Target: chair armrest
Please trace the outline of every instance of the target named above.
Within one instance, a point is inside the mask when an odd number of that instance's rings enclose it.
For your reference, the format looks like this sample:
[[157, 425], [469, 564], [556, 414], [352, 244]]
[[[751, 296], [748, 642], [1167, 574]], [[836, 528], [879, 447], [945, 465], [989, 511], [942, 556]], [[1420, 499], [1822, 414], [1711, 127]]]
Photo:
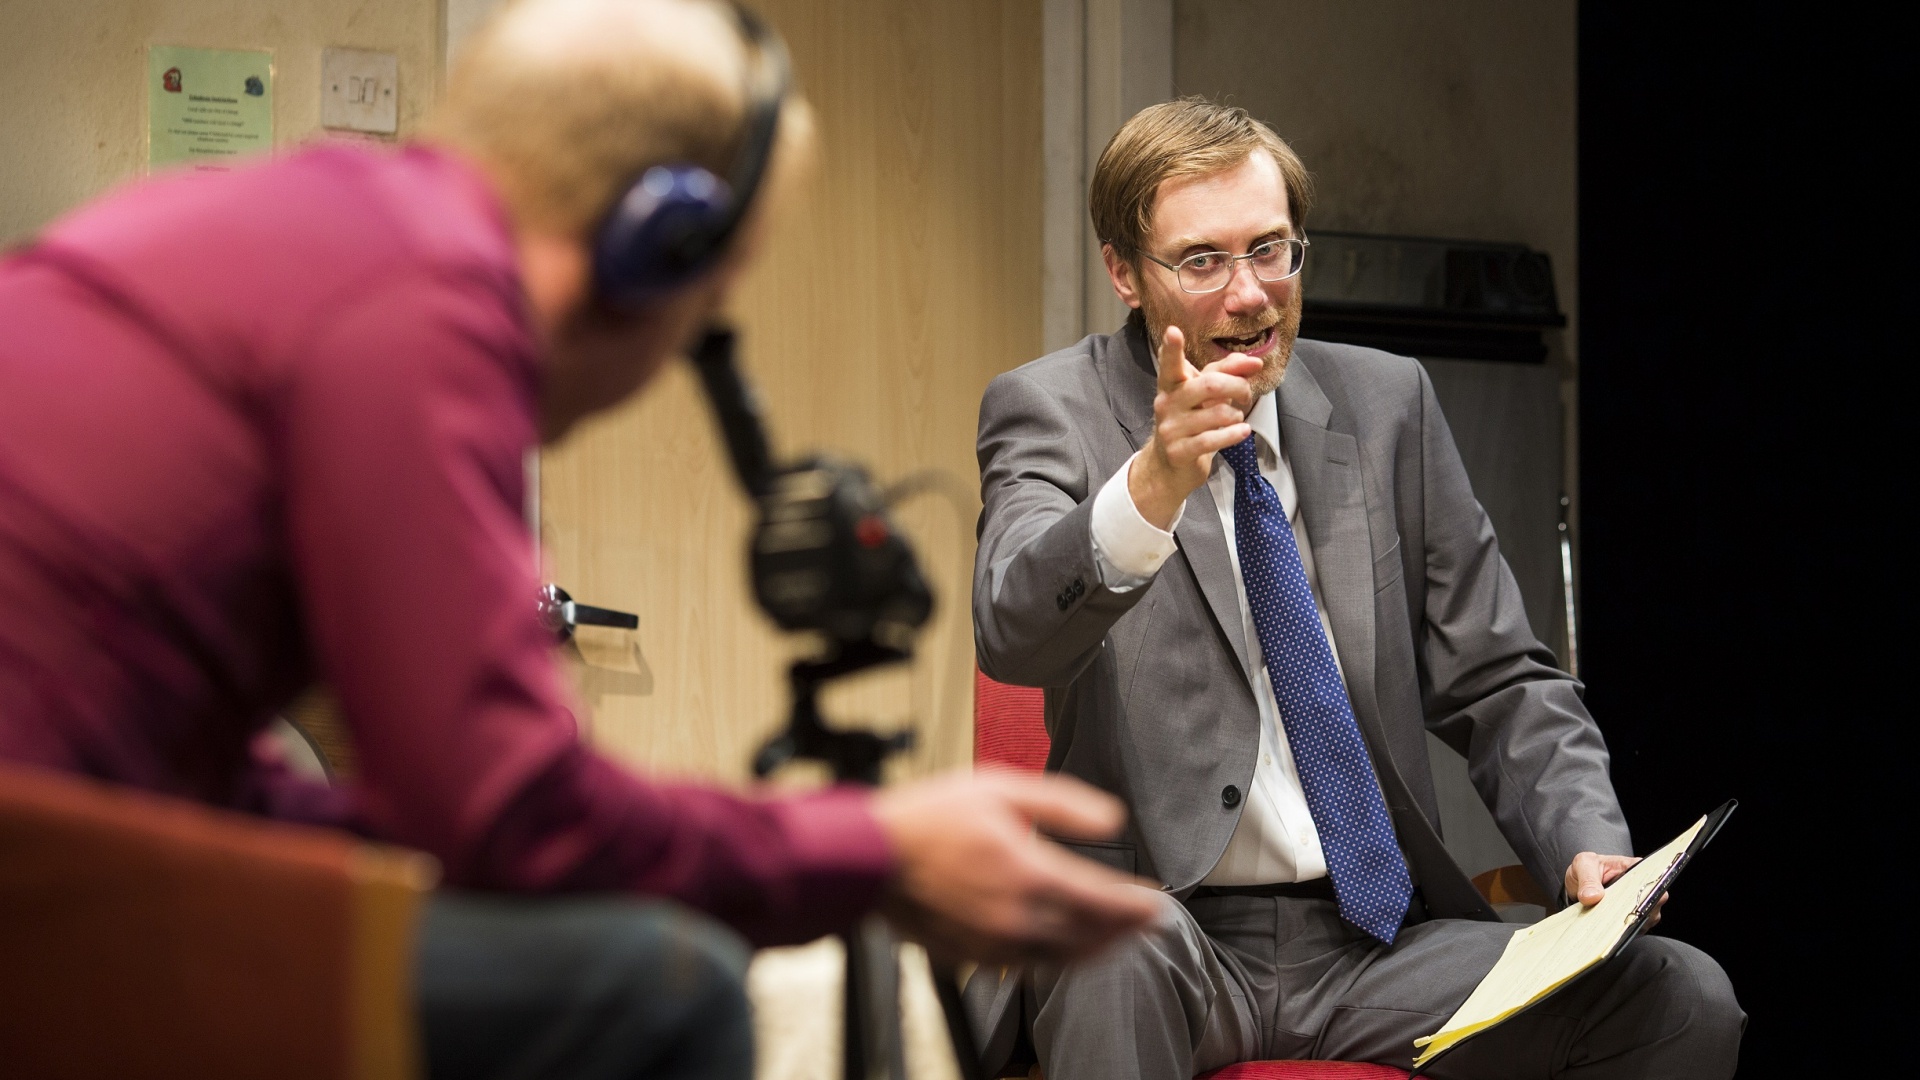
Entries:
[[1493, 905], [1512, 903], [1529, 904], [1551, 909], [1554, 905], [1522, 865], [1514, 864], [1496, 868], [1477, 875], [1471, 880], [1474, 887]]
[[0, 1045], [8, 1046], [8, 1073], [102, 1078], [144, 1075], [160, 1061], [202, 1078], [271, 1075], [289, 1080], [396, 1080], [420, 1072], [411, 982], [415, 915], [437, 872], [426, 855], [370, 846], [344, 833], [272, 822], [50, 771], [0, 764], [0, 950], [7, 976], [0, 979]]

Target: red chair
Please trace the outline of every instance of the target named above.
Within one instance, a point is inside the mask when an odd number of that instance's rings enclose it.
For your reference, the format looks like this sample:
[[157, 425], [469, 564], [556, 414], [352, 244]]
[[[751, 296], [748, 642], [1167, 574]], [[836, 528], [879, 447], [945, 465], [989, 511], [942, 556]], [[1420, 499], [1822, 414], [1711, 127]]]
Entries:
[[[1049, 747], [1043, 716], [1043, 691], [1003, 684], [976, 672], [975, 745], [976, 764], [990, 764], [1036, 772], [1044, 768]], [[1377, 1064], [1315, 1061], [1258, 1061], [1234, 1064], [1204, 1074], [1196, 1080], [1407, 1080], [1407, 1071]], [[1039, 1078], [1039, 1070], [1036, 1066], [1029, 1075]]]

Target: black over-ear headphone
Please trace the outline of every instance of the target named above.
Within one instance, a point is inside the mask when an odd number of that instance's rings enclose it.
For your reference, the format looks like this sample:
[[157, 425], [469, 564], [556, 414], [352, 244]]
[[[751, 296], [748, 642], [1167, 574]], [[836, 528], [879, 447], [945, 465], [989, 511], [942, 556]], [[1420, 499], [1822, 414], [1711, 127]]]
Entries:
[[763, 178], [777, 133], [779, 119], [791, 79], [786, 51], [780, 37], [754, 13], [738, 3], [729, 3], [749, 49], [744, 136], [729, 175], [724, 179], [697, 165], [686, 163], [655, 165], [640, 175], [613, 205], [596, 233], [593, 252], [594, 289], [601, 301], [617, 309], [631, 309], [687, 283], [713, 264], [741, 223]]

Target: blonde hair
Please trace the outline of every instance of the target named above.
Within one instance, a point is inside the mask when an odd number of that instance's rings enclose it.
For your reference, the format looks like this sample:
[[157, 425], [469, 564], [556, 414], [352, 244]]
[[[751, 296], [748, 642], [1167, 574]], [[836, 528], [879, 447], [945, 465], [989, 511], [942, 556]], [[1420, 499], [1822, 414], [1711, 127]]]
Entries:
[[[743, 135], [746, 47], [725, 7], [700, 0], [517, 0], [486, 22], [463, 49], [451, 71], [446, 98], [423, 134], [479, 160], [493, 176], [518, 219], [565, 236], [588, 236], [633, 179], [655, 164], [684, 161], [727, 176]], [[810, 126], [804, 105], [791, 98], [781, 121], [781, 145], [807, 142]]]
[[1273, 130], [1238, 107], [1221, 105], [1197, 96], [1150, 106], [1131, 117], [1111, 139], [1098, 160], [1090, 188], [1089, 207], [1096, 235], [1125, 260], [1136, 263], [1151, 229], [1155, 198], [1161, 184], [1168, 179], [1208, 175], [1237, 166], [1256, 150], [1268, 151], [1281, 171], [1295, 228], [1302, 229], [1312, 201], [1312, 181], [1302, 161]]

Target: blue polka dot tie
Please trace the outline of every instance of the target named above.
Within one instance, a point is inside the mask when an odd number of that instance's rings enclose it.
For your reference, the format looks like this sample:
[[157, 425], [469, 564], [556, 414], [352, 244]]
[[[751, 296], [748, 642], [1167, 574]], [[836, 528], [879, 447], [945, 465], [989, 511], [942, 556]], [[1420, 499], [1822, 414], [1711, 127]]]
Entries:
[[1319, 834], [1342, 917], [1384, 943], [1392, 944], [1408, 907], [1412, 886], [1373, 768], [1323, 628], [1284, 507], [1257, 465], [1255, 438], [1221, 451], [1235, 474], [1235, 532], [1241, 571], [1255, 627], [1309, 810]]

